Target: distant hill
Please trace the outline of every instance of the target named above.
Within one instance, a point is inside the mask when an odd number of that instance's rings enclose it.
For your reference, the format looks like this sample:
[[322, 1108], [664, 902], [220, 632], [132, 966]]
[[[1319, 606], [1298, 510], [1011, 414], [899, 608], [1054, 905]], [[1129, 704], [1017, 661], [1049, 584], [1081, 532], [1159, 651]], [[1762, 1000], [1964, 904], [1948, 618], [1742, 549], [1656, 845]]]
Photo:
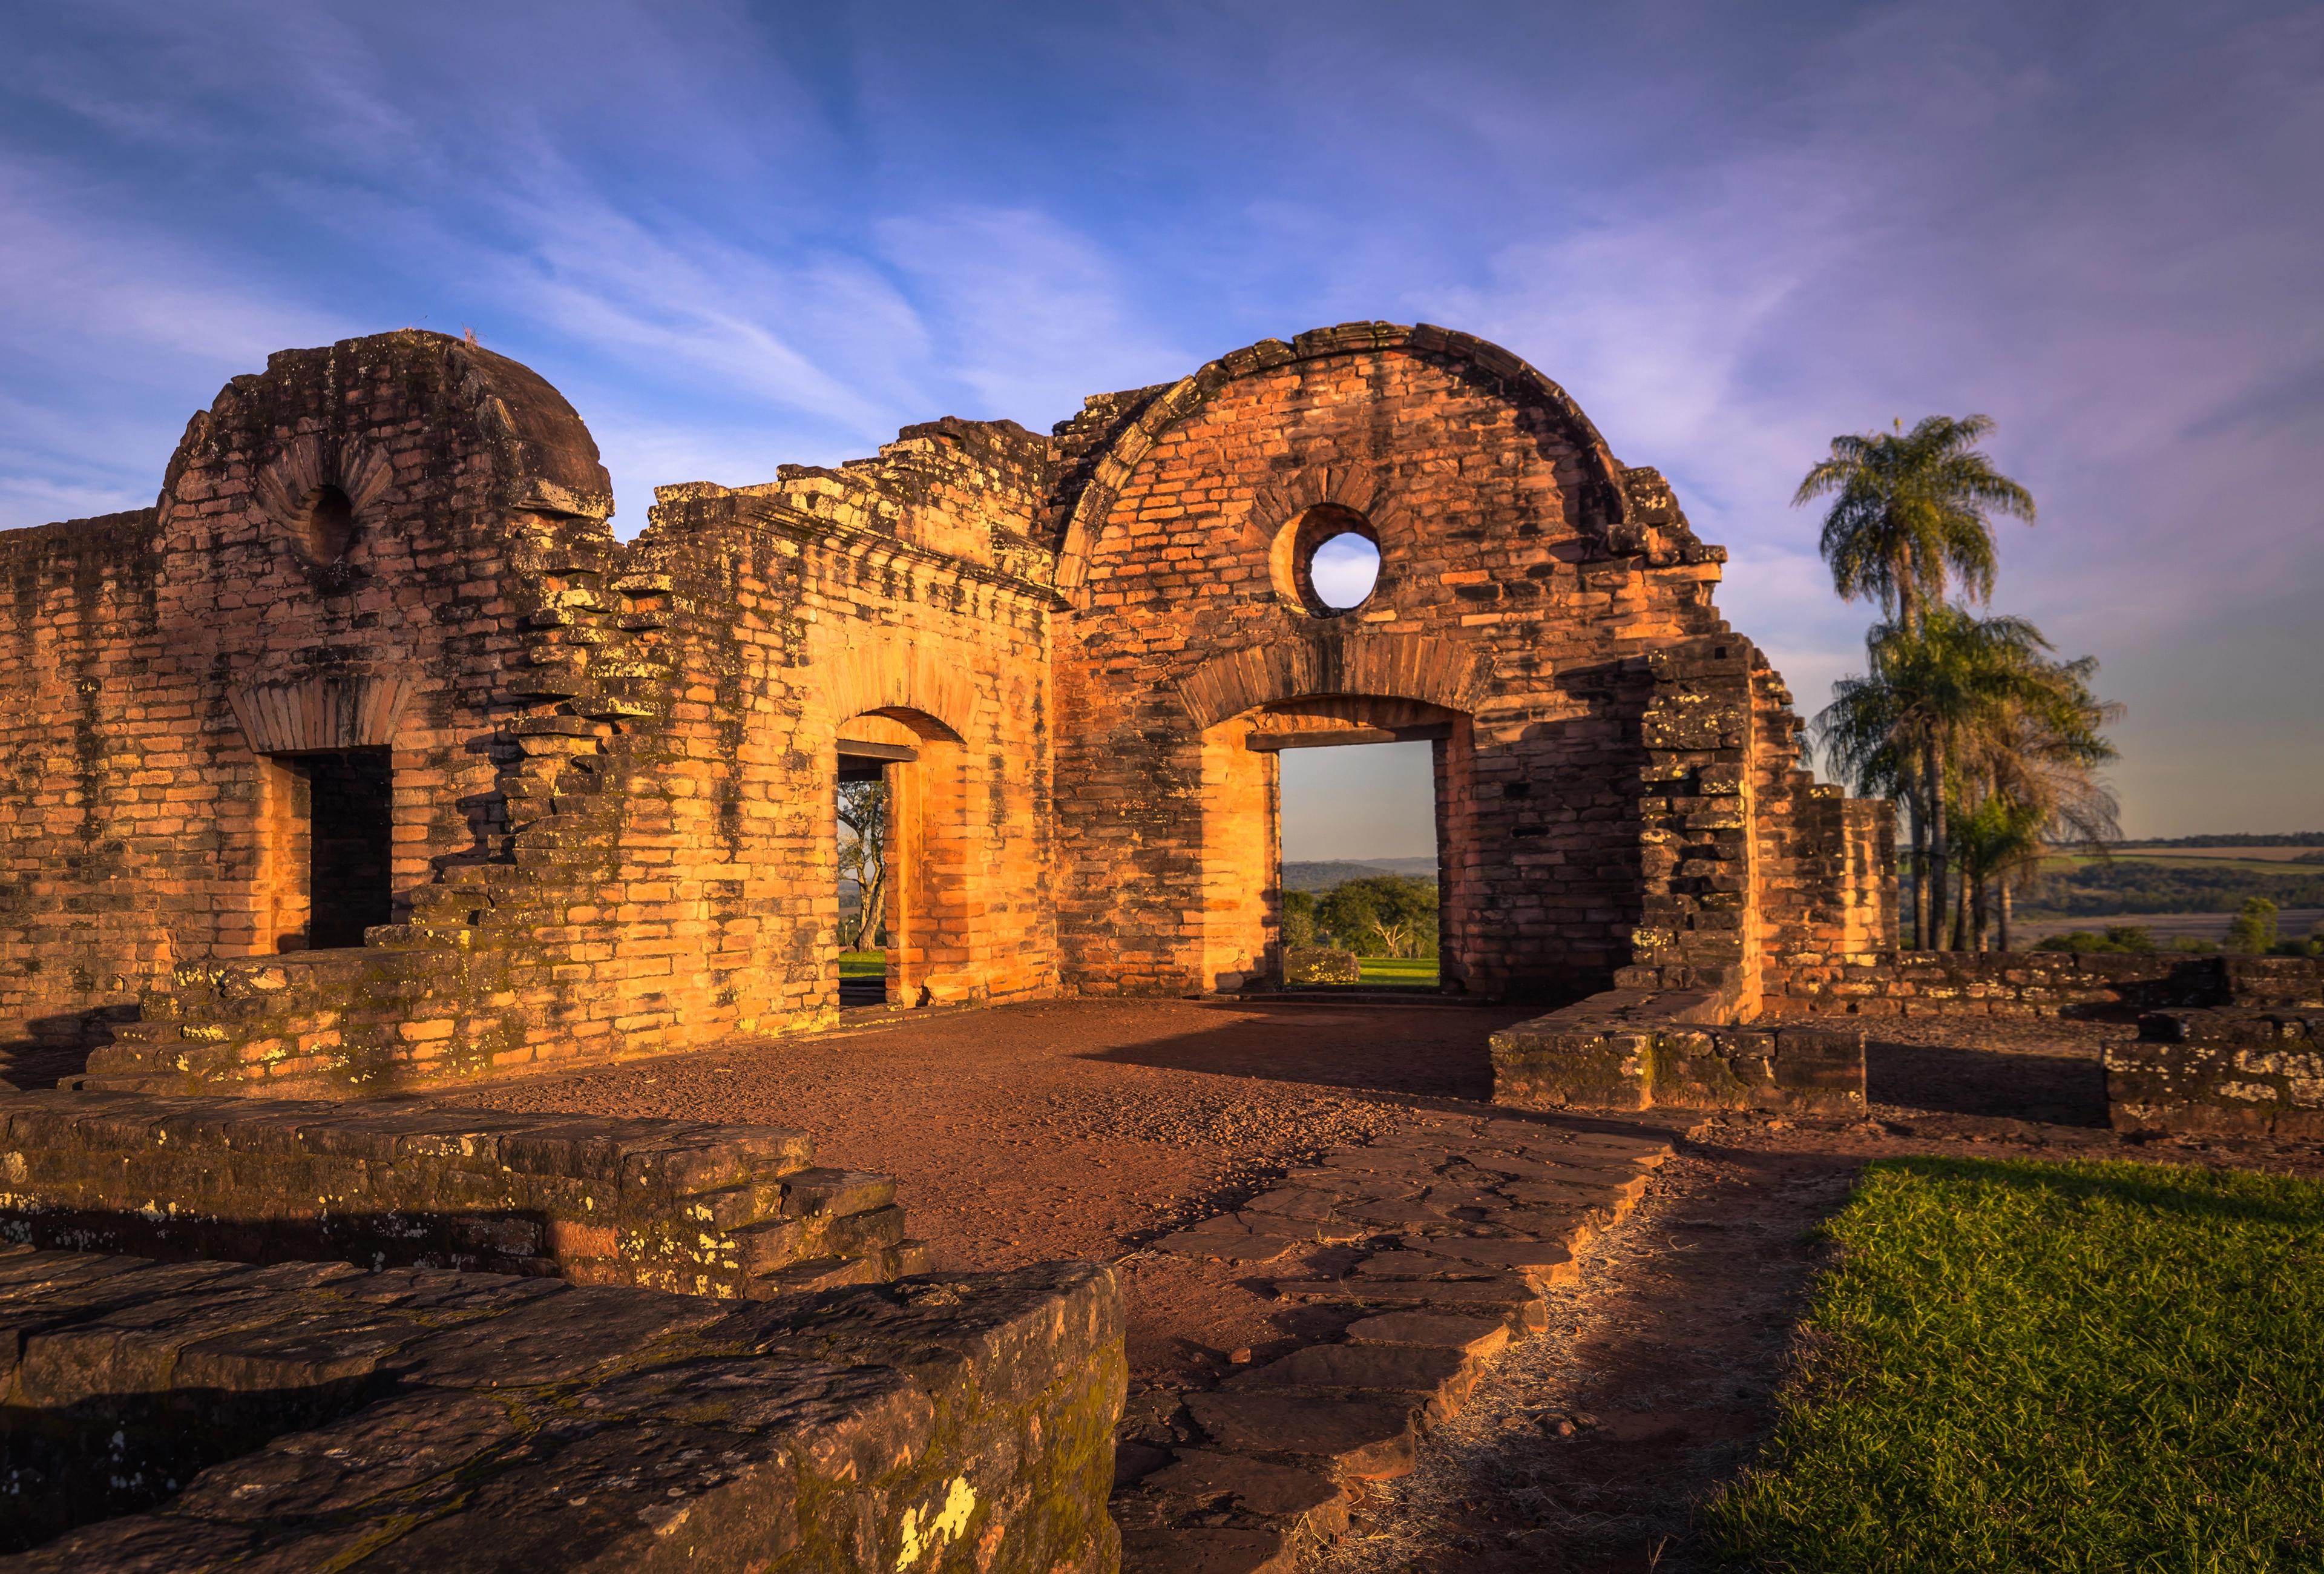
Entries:
[[1439, 868], [1439, 859], [1434, 855], [1424, 856], [1406, 857], [1371, 858], [1360, 861], [1375, 868], [1391, 873], [1421, 875], [1434, 875]]
[[2029, 920], [2062, 919], [2091, 915], [2233, 912], [2250, 896], [2264, 896], [2282, 908], [2324, 907], [2324, 874], [2287, 873], [2280, 875], [2218, 868], [2176, 868], [2163, 861], [2141, 861], [2126, 856], [2110, 865], [2089, 865], [2069, 872], [2045, 874], [2018, 888], [2015, 913]]
[[1439, 861], [1434, 856], [1372, 859], [1369, 860], [1286, 861], [1281, 867], [1284, 889], [1324, 892], [1350, 879], [1384, 875], [1435, 875]]
[[1282, 882], [1285, 889], [1321, 892], [1328, 890], [1348, 880], [1398, 872], [1380, 865], [1340, 860], [1286, 862], [1282, 865]]

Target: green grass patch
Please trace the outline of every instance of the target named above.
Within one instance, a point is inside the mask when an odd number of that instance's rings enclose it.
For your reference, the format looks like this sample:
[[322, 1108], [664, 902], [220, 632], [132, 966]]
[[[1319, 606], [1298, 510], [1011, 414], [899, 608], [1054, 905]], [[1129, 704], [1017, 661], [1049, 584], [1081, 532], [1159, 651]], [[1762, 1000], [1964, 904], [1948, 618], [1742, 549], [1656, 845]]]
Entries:
[[1816, 1284], [1802, 1379], [1785, 1393], [1768, 1454], [1708, 1506], [1713, 1534], [1728, 1556], [1769, 1574], [1829, 1570], [2184, 1570], [2217, 1574], [2324, 1569], [2324, 1184], [2272, 1175], [2123, 1164], [1904, 1159], [1869, 1165], [1852, 1201], [1827, 1227], [1839, 1261]]
[[1360, 981], [1367, 984], [1434, 985], [1439, 982], [1439, 968], [1437, 958], [1359, 958]]
[[884, 954], [881, 950], [843, 951], [839, 958], [840, 977], [844, 978], [884, 978], [887, 968]]

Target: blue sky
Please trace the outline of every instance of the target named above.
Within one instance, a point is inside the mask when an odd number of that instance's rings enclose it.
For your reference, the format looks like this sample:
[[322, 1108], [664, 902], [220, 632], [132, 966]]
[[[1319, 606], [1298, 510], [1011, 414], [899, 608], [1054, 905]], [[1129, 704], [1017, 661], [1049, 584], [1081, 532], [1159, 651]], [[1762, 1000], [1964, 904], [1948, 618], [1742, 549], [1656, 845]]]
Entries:
[[1832, 435], [1939, 411], [1996, 416], [1995, 457], [2041, 500], [2038, 526], [2004, 525], [1999, 607], [2031, 616], [2130, 707], [2116, 780], [2134, 833], [2324, 829], [2323, 491], [2312, 473], [2324, 412], [2324, 8], [2308, 5], [1250, 4], [1102, 5], [119, 5], [8, 7], [0, 31], [0, 525], [27, 524], [148, 503], [186, 416], [272, 350], [414, 324], [480, 337], [549, 375], [590, 421], [633, 531], [657, 483], [770, 479], [776, 464], [865, 454], [902, 423], [949, 413], [1047, 426], [1090, 393], [1169, 379], [1250, 340], [1360, 317], [1443, 322], [1509, 345], [1572, 392], [1624, 459], [1670, 474], [1700, 532], [1732, 551], [1722, 606], [1775, 658], [1808, 710], [1858, 662], [1868, 609], [1835, 601], [1791, 490]]

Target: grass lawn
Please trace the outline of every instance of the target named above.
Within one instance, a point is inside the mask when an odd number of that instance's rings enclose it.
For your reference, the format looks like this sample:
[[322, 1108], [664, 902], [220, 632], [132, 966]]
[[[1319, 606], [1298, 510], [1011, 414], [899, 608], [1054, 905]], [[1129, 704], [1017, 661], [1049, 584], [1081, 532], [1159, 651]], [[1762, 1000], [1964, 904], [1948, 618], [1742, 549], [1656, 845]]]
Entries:
[[1360, 979], [1366, 984], [1436, 985], [1439, 981], [1437, 958], [1360, 958]]
[[1712, 1531], [1725, 1552], [1757, 1570], [2199, 1570], [2221, 1574], [2324, 1569], [2324, 1184], [2269, 1175], [2122, 1164], [1905, 1159], [1870, 1165], [1854, 1199], [1827, 1228], [1840, 1255], [1816, 1289], [1803, 1381], [1786, 1395], [1768, 1454], [1708, 1508]]
[[887, 973], [884, 952], [881, 950], [843, 951], [839, 958], [841, 978], [883, 978]]

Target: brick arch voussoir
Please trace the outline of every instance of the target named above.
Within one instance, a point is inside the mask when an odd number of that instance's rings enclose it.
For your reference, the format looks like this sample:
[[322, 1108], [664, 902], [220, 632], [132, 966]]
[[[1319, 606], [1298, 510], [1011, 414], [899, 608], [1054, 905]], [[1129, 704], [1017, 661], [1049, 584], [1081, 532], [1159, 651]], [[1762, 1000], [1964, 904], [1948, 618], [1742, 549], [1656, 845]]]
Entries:
[[1488, 659], [1482, 648], [1460, 642], [1417, 635], [1327, 634], [1242, 647], [1210, 657], [1177, 677], [1175, 684], [1194, 724], [1202, 730], [1266, 706], [1319, 696], [1345, 695], [1412, 699], [1463, 714], [1475, 711], [1489, 680]]
[[877, 641], [819, 654], [812, 661], [834, 722], [865, 714], [889, 715], [922, 732], [917, 717], [941, 729], [939, 736], [953, 743], [964, 742], [977, 706], [973, 679], [957, 664], [925, 653], [916, 644]]
[[[1621, 466], [1591, 419], [1562, 387], [1511, 352], [1474, 336], [1435, 326], [1366, 322], [1314, 330], [1288, 341], [1268, 339], [1222, 356], [1170, 387], [1119, 432], [1090, 468], [1090, 480], [1076, 500], [1065, 531], [1056, 582], [1058, 592], [1077, 601], [1104, 523], [1123, 487], [1164, 435], [1203, 408], [1231, 382], [1295, 363], [1335, 355], [1397, 348], [1446, 356], [1465, 375], [1513, 402], [1542, 407], [1589, 460], [1592, 471], [1584, 522], [1608, 541], [1630, 532], [1632, 505]], [[1271, 488], [1269, 512], [1317, 481], [1296, 477]], [[1359, 472], [1324, 471], [1323, 484], [1360, 486]], [[1380, 529], [1383, 514], [1376, 487], [1371, 506], [1357, 507]], [[1342, 498], [1319, 495], [1298, 507]], [[1272, 518], [1270, 529], [1300, 509]]]

